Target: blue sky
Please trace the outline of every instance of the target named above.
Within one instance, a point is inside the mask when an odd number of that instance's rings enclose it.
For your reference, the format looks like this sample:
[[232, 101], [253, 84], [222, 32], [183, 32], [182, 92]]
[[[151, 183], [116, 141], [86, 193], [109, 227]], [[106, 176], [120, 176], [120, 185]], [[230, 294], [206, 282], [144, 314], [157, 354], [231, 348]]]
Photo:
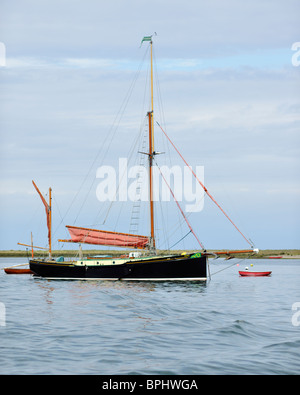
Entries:
[[[127, 156], [131, 146], [131, 139], [137, 135], [145, 110], [141, 104], [144, 92], [143, 69], [115, 133], [110, 154], [105, 151], [116, 123], [116, 118], [146, 50], [146, 43], [140, 48], [141, 37], [155, 33], [155, 60], [163, 109], [157, 108], [157, 119], [162, 122], [171, 138], [190, 164], [204, 166], [206, 186], [246, 235], [252, 239], [258, 248], [300, 248], [300, 184], [299, 180], [300, 162], [299, 148], [300, 114], [300, 68], [292, 65], [292, 44], [300, 40], [299, 18], [300, 6], [299, 1], [240, 1], [164, 0], [148, 2], [143, 0], [80, 1], [36, 0], [11, 1], [1, 1], [0, 40], [6, 46], [6, 67], [0, 67], [0, 130], [1, 134], [0, 249], [16, 249], [18, 242], [29, 242], [31, 230], [36, 245], [47, 244], [44, 209], [31, 183], [33, 178], [44, 194], [52, 186], [54, 198], [54, 239], [67, 237], [64, 228], [66, 224], [87, 226], [103, 220], [105, 209], [96, 198], [96, 170], [101, 165], [115, 165], [118, 158]], [[247, 246], [207, 198], [203, 210], [189, 218], [198, 236], [207, 248], [243, 248]], [[105, 223], [105, 229], [114, 230], [119, 213], [115, 211]], [[197, 243], [189, 236], [178, 248], [197, 248]], [[126, 216], [118, 222], [119, 231], [129, 231]], [[181, 224], [180, 233], [169, 240], [169, 246], [186, 233]], [[174, 227], [172, 219], [165, 218], [166, 223]], [[156, 133], [158, 147], [160, 141], [159, 129]], [[165, 234], [161, 226], [157, 224], [158, 232]], [[117, 210], [131, 211], [121, 206]]]

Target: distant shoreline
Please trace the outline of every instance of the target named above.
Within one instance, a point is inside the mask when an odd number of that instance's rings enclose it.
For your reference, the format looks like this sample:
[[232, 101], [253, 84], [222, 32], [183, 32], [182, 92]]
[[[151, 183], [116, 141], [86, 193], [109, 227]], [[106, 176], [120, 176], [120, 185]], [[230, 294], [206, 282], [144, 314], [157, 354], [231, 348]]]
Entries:
[[[261, 259], [277, 259], [280, 257], [283, 259], [300, 259], [300, 249], [283, 249], [281, 250], [260, 250], [258, 254], [254, 254], [248, 257], [250, 258]], [[28, 248], [28, 250], [0, 250], [0, 257], [10, 257], [14, 258], [21, 257], [31, 257], [31, 252]], [[127, 251], [111, 250], [84, 250], [83, 252], [84, 256], [103, 255], [116, 255], [125, 254]], [[53, 257], [57, 257], [61, 256], [68, 257], [76, 256], [79, 252], [75, 250], [66, 250], [62, 251], [56, 250], [52, 252]], [[159, 251], [159, 253], [166, 254], [179, 254], [185, 252], [184, 250], [175, 250], [173, 251]], [[42, 256], [47, 257], [49, 252], [40, 250], [36, 250], [34, 255], [40, 257]], [[212, 250], [215, 251], [226, 251], [224, 250]], [[188, 252], [195, 252], [195, 250], [191, 251], [185, 251]], [[234, 255], [237, 257], [239, 255]]]

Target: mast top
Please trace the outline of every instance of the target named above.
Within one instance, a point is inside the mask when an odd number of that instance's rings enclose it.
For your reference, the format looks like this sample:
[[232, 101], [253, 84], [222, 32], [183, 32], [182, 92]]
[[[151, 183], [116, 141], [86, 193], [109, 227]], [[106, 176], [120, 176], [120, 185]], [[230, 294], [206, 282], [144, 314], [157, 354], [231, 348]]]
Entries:
[[142, 46], [143, 42], [150, 42], [151, 45], [153, 41], [152, 40], [153, 35], [155, 35], [156, 37], [157, 33], [155, 31], [154, 34], [153, 34], [149, 36], [144, 36], [141, 42], [141, 45], [139, 46]]

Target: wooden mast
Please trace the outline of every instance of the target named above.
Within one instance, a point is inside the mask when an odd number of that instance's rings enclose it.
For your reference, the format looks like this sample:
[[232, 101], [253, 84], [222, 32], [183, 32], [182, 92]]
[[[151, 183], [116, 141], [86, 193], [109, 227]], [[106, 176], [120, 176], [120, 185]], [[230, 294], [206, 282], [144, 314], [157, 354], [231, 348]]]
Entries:
[[42, 201], [45, 207], [47, 219], [48, 235], [49, 253], [49, 257], [51, 260], [52, 256], [52, 243], [51, 239], [52, 237], [51, 233], [52, 217], [52, 211], [51, 207], [52, 203], [52, 198], [51, 193], [52, 195], [52, 190], [53, 189], [49, 188], [49, 203], [47, 203], [47, 202], [41, 193], [34, 181], [32, 179], [32, 182]]
[[153, 172], [152, 168], [153, 164], [153, 156], [155, 155], [154, 146], [153, 110], [153, 66], [152, 39], [151, 35], [150, 46], [151, 68], [151, 110], [148, 114], [149, 126], [149, 192], [150, 214], [150, 236], [151, 234], [150, 243], [150, 252], [155, 253], [155, 241], [154, 220], [154, 214], [153, 191]]
[[51, 260], [52, 256], [52, 188], [49, 188], [49, 203], [48, 207], [49, 225], [49, 237], [48, 235], [49, 243], [49, 257]]
[[153, 159], [155, 154], [154, 145], [154, 119], [153, 114], [154, 110], [153, 99], [153, 51], [152, 44], [153, 46], [152, 35], [151, 36], [146, 36], [142, 39], [141, 44], [145, 41], [150, 42], [150, 50], [151, 72], [151, 110], [147, 114], [148, 118], [149, 130], [149, 153], [147, 154], [149, 158], [149, 192], [150, 214], [150, 236], [149, 249], [151, 253], [156, 254], [155, 246], [154, 215], [153, 189]]
[[34, 258], [33, 242], [33, 236], [31, 231], [31, 245], [32, 259]]
[[154, 124], [153, 119], [154, 121], [153, 114], [154, 109], [153, 100], [154, 95], [153, 92], [153, 49], [152, 44], [153, 46], [152, 37], [151, 35], [150, 47], [151, 65], [151, 121], [152, 147], [152, 152], [154, 152]]
[[152, 112], [148, 112], [149, 128], [149, 191], [150, 213], [150, 236], [151, 234], [150, 241], [150, 250], [151, 252], [155, 252], [155, 244], [154, 225], [154, 214], [153, 193], [153, 173], [152, 169], [153, 163], [153, 156], [154, 154], [152, 144], [153, 139], [152, 126]]

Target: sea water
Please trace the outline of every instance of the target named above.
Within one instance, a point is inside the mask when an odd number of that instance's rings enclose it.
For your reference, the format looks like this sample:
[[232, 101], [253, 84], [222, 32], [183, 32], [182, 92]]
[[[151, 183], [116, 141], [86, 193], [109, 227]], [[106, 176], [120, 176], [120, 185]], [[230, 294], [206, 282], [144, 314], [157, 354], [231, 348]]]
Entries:
[[[271, 260], [226, 261], [218, 259], [210, 261], [211, 280], [204, 282], [150, 282], [49, 280], [34, 278], [30, 275], [9, 275], [0, 269], [0, 374], [77, 374], [105, 375], [178, 375], [227, 374], [300, 374], [300, 260], [287, 259]], [[271, 277], [252, 278], [239, 276], [237, 272], [252, 263], [255, 271], [273, 270]], [[25, 259], [0, 258], [0, 268], [27, 261]], [[232, 265], [239, 262], [240, 266]]]

